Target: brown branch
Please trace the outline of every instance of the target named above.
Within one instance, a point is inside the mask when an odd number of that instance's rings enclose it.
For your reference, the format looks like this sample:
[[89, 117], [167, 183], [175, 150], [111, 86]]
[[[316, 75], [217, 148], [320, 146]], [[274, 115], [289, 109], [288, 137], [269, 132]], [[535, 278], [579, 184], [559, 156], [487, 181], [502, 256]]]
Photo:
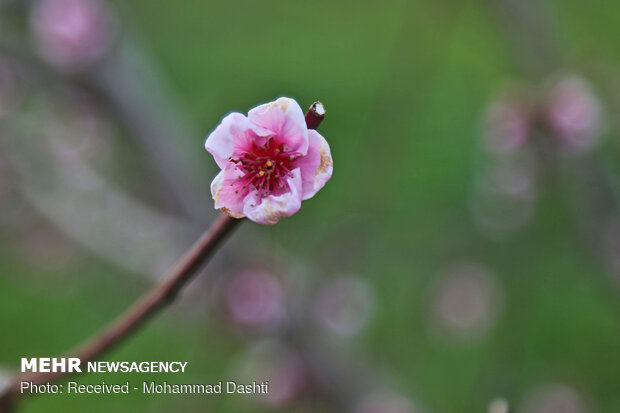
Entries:
[[[94, 360], [108, 351], [135, 332], [148, 320], [164, 307], [173, 301], [179, 291], [192, 277], [201, 266], [205, 263], [225, 237], [234, 228], [236, 223], [240, 221], [222, 213], [211, 226], [171, 270], [164, 280], [137, 302], [127, 311], [100, 333], [87, 341], [75, 351], [70, 353], [72, 357], [78, 357], [82, 362]], [[0, 398], [0, 412], [6, 413], [10, 411], [11, 406], [20, 395], [20, 386], [22, 381], [29, 381], [35, 384], [40, 384], [61, 379], [68, 373], [57, 372], [55, 373], [36, 373], [24, 374], [16, 377], [9, 388]]]

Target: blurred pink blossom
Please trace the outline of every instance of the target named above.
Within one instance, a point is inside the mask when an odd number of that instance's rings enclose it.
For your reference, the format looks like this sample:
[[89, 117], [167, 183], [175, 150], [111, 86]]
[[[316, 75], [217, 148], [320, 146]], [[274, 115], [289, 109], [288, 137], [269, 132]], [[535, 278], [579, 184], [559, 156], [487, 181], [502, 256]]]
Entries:
[[548, 91], [543, 101], [544, 121], [551, 134], [574, 149], [588, 149], [596, 143], [601, 128], [602, 118], [602, 107], [601, 103], [594, 93], [591, 86], [586, 79], [576, 76], [566, 76], [557, 80]]
[[512, 160], [505, 159], [491, 163], [480, 177], [478, 184], [480, 190], [486, 192], [490, 192], [517, 199], [533, 199], [536, 194], [536, 165], [533, 159], [526, 156], [521, 156]]
[[280, 281], [273, 275], [257, 270], [246, 270], [232, 277], [227, 286], [225, 293], [226, 304], [230, 316], [234, 322], [245, 326], [257, 328], [267, 328], [276, 326], [285, 317], [284, 294]]
[[478, 264], [470, 263], [463, 263], [455, 266], [447, 270], [444, 276], [439, 279], [433, 290], [432, 301], [432, 315], [435, 325], [451, 335], [459, 337], [469, 337], [484, 333], [494, 324], [498, 317], [502, 302], [502, 290], [498, 282], [489, 269]]
[[116, 26], [114, 17], [108, 5], [103, 0], [38, 0], [34, 5], [31, 17], [31, 24], [36, 43], [43, 57], [60, 69], [72, 71], [82, 69], [101, 59], [109, 49], [116, 35]]
[[302, 357], [289, 347], [277, 341], [265, 340], [254, 343], [239, 359], [234, 373], [241, 382], [264, 381], [269, 381], [269, 394], [257, 396], [258, 401], [274, 406], [282, 407], [289, 404], [301, 396], [311, 384], [311, 377], [308, 367]]
[[315, 195], [332, 176], [332, 160], [329, 145], [317, 131], [307, 128], [303, 111], [295, 100], [284, 97], [250, 110], [247, 117], [239, 113], [233, 113], [225, 117], [217, 128], [207, 138], [205, 147], [214, 157], [221, 171], [212, 182], [211, 189], [216, 207], [236, 218], [246, 217], [254, 222], [273, 225], [281, 218], [292, 215], [300, 209], [302, 201]]
[[525, 144], [530, 137], [531, 133], [531, 110], [530, 105], [526, 97], [513, 93], [499, 97], [490, 103], [485, 112], [483, 126], [483, 138], [485, 149], [489, 152], [495, 154], [505, 154], [513, 151]]
[[479, 173], [470, 205], [476, 223], [486, 236], [493, 238], [502, 238], [517, 230], [527, 223], [533, 211], [537, 193], [537, 166], [535, 157], [530, 146], [507, 156], [496, 157]]
[[315, 319], [320, 326], [331, 333], [343, 336], [351, 336], [360, 332], [366, 324], [372, 312], [374, 305], [374, 294], [370, 285], [364, 280], [358, 277], [347, 276], [331, 279], [323, 285], [316, 298], [313, 307]]

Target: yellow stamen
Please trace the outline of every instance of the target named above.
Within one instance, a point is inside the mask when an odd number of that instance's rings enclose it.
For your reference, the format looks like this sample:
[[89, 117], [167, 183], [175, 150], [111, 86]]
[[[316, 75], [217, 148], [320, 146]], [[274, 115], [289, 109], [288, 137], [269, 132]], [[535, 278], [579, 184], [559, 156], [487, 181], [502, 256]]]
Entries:
[[265, 173], [262, 169], [260, 172], [259, 170], [259, 175], [262, 177]]
[[272, 161], [268, 160], [266, 164], [267, 167], [272, 167], [273, 165]]

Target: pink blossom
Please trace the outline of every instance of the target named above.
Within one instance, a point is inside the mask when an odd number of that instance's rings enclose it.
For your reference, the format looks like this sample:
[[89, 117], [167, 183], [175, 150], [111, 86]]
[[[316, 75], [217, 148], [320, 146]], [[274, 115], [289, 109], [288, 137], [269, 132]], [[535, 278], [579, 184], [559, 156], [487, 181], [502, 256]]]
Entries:
[[269, 394], [261, 395], [256, 401], [275, 407], [285, 407], [289, 406], [311, 390], [312, 382], [312, 373], [305, 359], [295, 350], [281, 341], [272, 339], [264, 339], [253, 343], [239, 359], [233, 375], [238, 382], [265, 381], [269, 382]]
[[313, 197], [332, 176], [332, 160], [329, 146], [325, 139], [315, 130], [307, 128], [302, 110], [295, 100], [283, 97], [273, 102], [261, 105], [249, 111], [248, 116], [238, 113], [232, 113], [224, 118], [220, 124], [207, 138], [205, 147], [213, 156], [221, 171], [212, 182], [211, 189], [216, 209], [221, 209], [236, 219], [246, 217], [254, 222], [272, 225], [278, 222], [280, 218], [292, 215], [300, 209], [301, 201]]
[[31, 19], [31, 24], [38, 47], [42, 55], [51, 63], [61, 69], [70, 71], [82, 69], [87, 66], [102, 58], [108, 50], [115, 36], [116, 28], [115, 21], [111, 11], [104, 2], [97, 0], [39, 0], [35, 5]]
[[503, 291], [502, 287], [489, 269], [477, 263], [461, 263], [449, 268], [443, 276], [436, 281], [431, 302], [433, 327], [439, 327], [447, 333], [458, 338], [468, 338], [483, 334], [493, 326], [499, 317], [503, 301]]
[[576, 149], [588, 149], [595, 145], [602, 125], [602, 105], [589, 83], [585, 78], [574, 76], [568, 76], [559, 79], [550, 89], [544, 102], [545, 120], [550, 132], [561, 141]]
[[514, 152], [525, 144], [530, 137], [531, 133], [531, 116], [529, 104], [524, 96], [513, 93], [513, 94], [500, 97], [491, 103], [486, 110], [484, 118], [484, 127], [483, 131], [485, 148], [490, 152], [496, 154], [506, 154]]
[[314, 301], [314, 315], [318, 325], [331, 333], [342, 336], [352, 336], [360, 332], [366, 325], [374, 309], [374, 292], [370, 284], [357, 276], [341, 276], [329, 280], [321, 289]]
[[226, 293], [226, 301], [231, 318], [236, 322], [245, 326], [260, 328], [274, 327], [283, 319], [285, 314], [284, 295], [283, 288], [279, 280], [271, 274], [256, 270], [246, 270], [236, 275], [230, 280]]

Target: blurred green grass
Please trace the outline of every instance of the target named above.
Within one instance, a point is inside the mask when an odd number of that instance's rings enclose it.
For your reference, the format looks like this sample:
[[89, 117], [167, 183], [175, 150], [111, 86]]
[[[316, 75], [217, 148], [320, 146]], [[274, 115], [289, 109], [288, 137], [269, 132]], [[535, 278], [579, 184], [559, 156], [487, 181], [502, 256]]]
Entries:
[[[271, 228], [254, 228], [263, 242], [284, 245], [313, 264], [316, 278], [351, 271], [368, 278], [378, 291], [378, 312], [360, 345], [372, 359], [394, 371], [402, 383], [401, 389], [434, 412], [484, 412], [490, 398], [501, 395], [517, 401], [529, 387], [541, 381], [571, 382], [584, 392], [596, 412], [613, 413], [620, 409], [620, 308], [617, 289], [613, 290], [602, 266], [583, 249], [563, 200], [552, 191], [538, 202], [534, 220], [510, 242], [490, 243], [475, 230], [466, 207], [473, 180], [479, 116], [490, 95], [504, 78], [525, 76], [499, 17], [489, 2], [379, 1], [250, 2], [158, 1], [137, 0], [121, 5], [125, 30], [135, 33], [155, 58], [195, 122], [208, 134], [227, 111], [246, 111], [254, 105], [282, 95], [293, 96], [304, 106], [320, 98], [329, 111], [321, 132], [330, 142], [335, 163], [333, 180], [295, 216]], [[5, 331], [12, 331], [0, 340], [1, 361], [11, 363], [25, 354], [51, 354], [64, 351], [124, 309], [145, 287], [91, 257], [61, 279], [70, 292], [55, 288], [32, 288], [42, 274], [27, 263], [13, 259], [8, 247], [1, 253], [0, 306]], [[506, 287], [506, 306], [497, 327], [481, 339], [464, 345], [443, 341], [429, 334], [426, 304], [428, 286], [443, 264], [462, 257], [490, 264]], [[150, 359], [190, 359], [192, 376], [200, 380], [225, 378], [229, 360], [243, 344], [223, 334], [215, 334], [199, 319], [180, 323], [174, 313], [158, 319], [110, 357], [117, 360]], [[588, 68], [595, 59], [617, 66], [620, 55], [618, 5], [604, 0], [585, 3], [574, 0], [546, 2], [543, 7], [551, 13], [550, 29], [568, 68]], [[174, 409], [241, 412], [257, 410], [237, 400], [131, 396], [126, 399], [83, 397], [67, 399], [41, 396], [25, 404], [24, 412], [69, 411], [97, 412], [162, 411]], [[207, 186], [215, 171], [208, 154], [204, 153], [204, 181]], [[202, 152], [203, 135], [190, 142], [178, 142]], [[87, 376], [92, 381], [110, 378]]]

